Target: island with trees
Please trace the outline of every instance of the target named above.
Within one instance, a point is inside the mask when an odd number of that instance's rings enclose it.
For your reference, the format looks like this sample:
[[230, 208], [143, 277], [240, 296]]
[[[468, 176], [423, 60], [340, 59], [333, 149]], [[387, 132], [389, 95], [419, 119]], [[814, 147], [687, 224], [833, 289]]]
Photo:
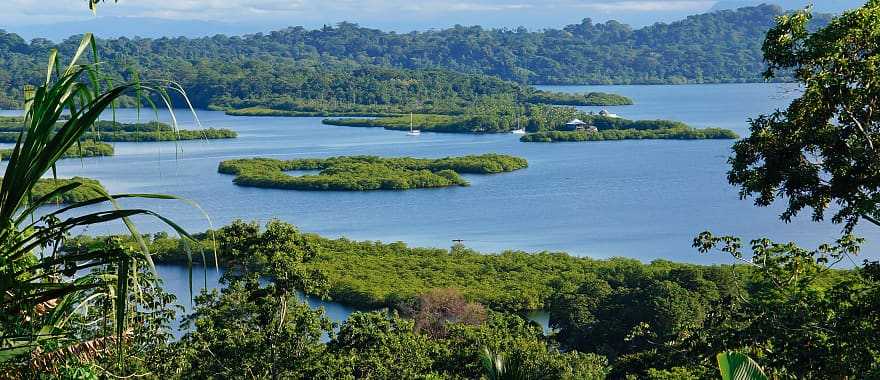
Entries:
[[[235, 175], [234, 183], [239, 186], [318, 191], [336, 190], [340, 191], [401, 190], [419, 188], [431, 188], [470, 185], [460, 174], [492, 174], [512, 171], [525, 168], [529, 165], [525, 159], [511, 156], [494, 154], [426, 159], [405, 157], [395, 158], [385, 158], [373, 156], [347, 156], [322, 159], [305, 159], [283, 160], [263, 158], [240, 159], [222, 161], [218, 167], [218, 172]], [[320, 170], [319, 174], [292, 176], [284, 172], [295, 170]]]
[[526, 134], [519, 139], [523, 142], [570, 142], [593, 141], [632, 140], [653, 139], [687, 140], [708, 139], [736, 139], [740, 136], [731, 130], [718, 128], [709, 128], [699, 129], [687, 127], [676, 127], [674, 128], [639, 129], [611, 129], [592, 131], [549, 131]]
[[288, 92], [281, 94], [268, 93], [243, 99], [222, 98], [211, 104], [210, 108], [224, 111], [230, 115], [238, 116], [351, 117], [363, 116], [378, 117], [414, 113], [442, 115], [458, 115], [466, 113], [479, 104], [503, 102], [509, 107], [519, 104], [573, 105], [580, 106], [608, 106], [631, 105], [634, 101], [621, 95], [595, 92], [581, 94], [543, 91], [530, 86], [479, 74], [466, 74], [434, 69], [396, 69], [369, 67], [350, 71], [327, 69], [297, 71], [303, 83], [327, 83], [328, 87], [319, 92], [308, 92], [309, 88], [291, 88]]
[[[228, 139], [237, 137], [237, 133], [230, 129], [217, 129], [213, 128], [199, 129], [177, 129], [168, 124], [156, 121], [141, 123], [127, 123], [105, 120], [98, 120], [92, 125], [87, 132], [83, 133], [81, 140], [86, 141], [94, 141], [96, 145], [91, 145], [90, 150], [97, 153], [106, 153], [107, 149], [101, 142], [145, 142], [208, 139]], [[0, 143], [16, 143], [23, 126], [21, 117], [4, 117], [0, 122]], [[58, 129], [63, 125], [63, 121], [59, 121], [56, 125]]]
[[[112, 156], [114, 153], [114, 147], [108, 143], [91, 140], [85, 140], [74, 146], [62, 155], [61, 159], [72, 158], [100, 157], [105, 156]], [[0, 149], [0, 160], [8, 160], [13, 151], [12, 147], [6, 149]]]
[[[419, 114], [372, 118], [329, 118], [322, 121], [325, 125], [359, 127], [380, 127], [385, 129], [405, 131], [413, 128], [425, 132], [458, 133], [506, 133], [520, 128], [529, 133], [520, 138], [524, 142], [587, 141], [632, 139], [735, 139], [739, 136], [731, 130], [716, 128], [694, 128], [682, 122], [665, 120], [631, 120], [613, 115], [603, 115], [584, 112], [573, 107], [566, 107], [543, 105], [533, 105], [515, 106], [510, 102], [503, 100], [486, 101], [470, 108], [462, 115], [447, 115]], [[576, 119], [584, 123], [573, 128], [570, 123]]]
[[99, 181], [94, 179], [81, 177], [74, 177], [72, 178], [50, 178], [40, 179], [33, 188], [30, 196], [34, 199], [39, 199], [45, 197], [60, 187], [67, 186], [77, 183], [82, 184], [73, 189], [53, 196], [47, 199], [47, 203], [52, 203], [71, 204], [106, 197], [107, 191]]

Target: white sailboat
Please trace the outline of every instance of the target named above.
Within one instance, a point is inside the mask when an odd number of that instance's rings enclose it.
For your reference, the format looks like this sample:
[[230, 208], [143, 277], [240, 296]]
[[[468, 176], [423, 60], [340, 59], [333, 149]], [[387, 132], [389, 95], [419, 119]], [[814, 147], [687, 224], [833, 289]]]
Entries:
[[413, 115], [411, 112], [410, 117], [411, 115], [410, 130], [407, 134], [407, 135], [412, 136], [419, 136], [420, 134], [420, 130], [414, 129], [413, 126]]
[[518, 135], [522, 135], [526, 134], [526, 130], [520, 126], [520, 119], [517, 114], [516, 120], [517, 118], [517, 129], [511, 131], [512, 134]]

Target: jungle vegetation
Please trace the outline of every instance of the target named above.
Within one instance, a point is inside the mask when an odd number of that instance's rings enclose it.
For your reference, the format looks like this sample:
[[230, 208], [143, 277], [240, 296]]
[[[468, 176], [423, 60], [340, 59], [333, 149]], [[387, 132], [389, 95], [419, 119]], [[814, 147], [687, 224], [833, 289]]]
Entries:
[[[272, 109], [277, 101], [347, 102], [362, 105], [393, 103], [392, 96], [421, 101], [444, 97], [433, 95], [443, 87], [466, 93], [477, 86], [458, 86], [458, 80], [437, 79], [445, 86], [432, 86], [434, 73], [418, 73], [422, 70], [443, 70], [445, 77], [478, 75], [478, 82], [494, 81], [491, 76], [516, 83], [545, 84], [625, 84], [755, 82], [763, 80], [760, 74], [765, 68], [761, 45], [775, 18], [785, 12], [780, 7], [764, 5], [692, 16], [679, 21], [636, 28], [614, 21], [596, 23], [589, 19], [557, 29], [531, 31], [524, 29], [488, 29], [477, 26], [457, 26], [447, 29], [405, 33], [386, 32], [345, 23], [313, 30], [296, 27], [245, 36], [216, 36], [200, 38], [122, 38], [103, 40], [97, 45], [100, 56], [108, 59], [108, 74], [118, 82], [137, 72], [146, 78], [177, 80], [187, 92], [195, 107], [243, 108], [258, 105]], [[46, 52], [53, 47], [68, 58], [78, 46], [79, 38], [74, 36], [57, 44], [41, 38], [29, 42], [12, 33], [1, 33], [0, 44], [0, 82], [5, 83], [0, 103], [9, 109], [21, 104], [21, 86], [40, 81]], [[829, 23], [830, 15], [819, 15], [812, 21], [811, 29]], [[388, 90], [370, 90], [374, 84]]]
[[[170, 300], [162, 290], [144, 243], [134, 250], [110, 244], [94, 251], [61, 252], [57, 250], [72, 231], [108, 222], [122, 222], [136, 240], [142, 242], [129, 217], [137, 215], [153, 216], [185, 236], [190, 236], [173, 222], [150, 210], [121, 208], [115, 201], [120, 198], [141, 198], [167, 201], [176, 197], [154, 194], [108, 194], [96, 182], [80, 178], [64, 181], [49, 180], [42, 177], [57, 172], [55, 163], [71, 150], [105, 110], [109, 109], [122, 94], [138, 95], [154, 92], [161, 96], [176, 88], [170, 83], [154, 82], [149, 88], [136, 83], [113, 82], [102, 76], [99, 68], [103, 65], [95, 54], [95, 39], [86, 34], [66, 67], [53, 50], [44, 77], [37, 85], [24, 88], [26, 102], [16, 144], [6, 163], [0, 187], [0, 305], [0, 377], [7, 378], [89, 378], [89, 372], [82, 372], [83, 364], [99, 357], [116, 359], [103, 362], [104, 372], [135, 373], [142, 363], [126, 362], [122, 358], [138, 354], [169, 337], [161, 325], [173, 318], [173, 310], [167, 309]], [[70, 202], [66, 206], [45, 211], [40, 208], [58, 201]], [[109, 209], [94, 209], [99, 204], [110, 205]], [[76, 368], [68, 369], [64, 363], [73, 363]]]
[[[527, 161], [517, 157], [494, 154], [475, 156], [447, 157], [442, 159], [392, 158], [383, 158], [372, 156], [359, 156], [333, 157], [325, 159], [309, 159], [281, 160], [262, 158], [243, 159], [222, 161], [218, 167], [218, 173], [235, 174], [234, 184], [245, 186], [301, 190], [346, 190], [351, 191], [380, 190], [402, 190], [416, 188], [425, 188], [455, 186], [467, 186], [468, 182], [459, 174], [494, 174], [522, 169], [528, 166]], [[293, 170], [320, 170], [319, 174], [311, 175], [292, 176], [283, 172]]]

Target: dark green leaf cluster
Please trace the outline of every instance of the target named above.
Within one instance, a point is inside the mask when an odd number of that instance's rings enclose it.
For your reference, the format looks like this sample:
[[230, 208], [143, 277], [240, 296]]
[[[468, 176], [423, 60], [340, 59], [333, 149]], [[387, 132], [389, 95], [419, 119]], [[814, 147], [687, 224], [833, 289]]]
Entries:
[[755, 205], [766, 206], [781, 198], [787, 205], [780, 218], [788, 221], [805, 209], [810, 210], [815, 221], [823, 220], [828, 207], [835, 204], [832, 222], [844, 224], [848, 233], [862, 217], [880, 226], [877, 204], [880, 199], [880, 169], [877, 158], [880, 141], [880, 15], [880, 3], [874, 0], [862, 7], [845, 13], [822, 29], [811, 33], [808, 24], [811, 15], [801, 12], [781, 17], [778, 25], [769, 32], [763, 47], [770, 68], [766, 73], [770, 78], [780, 72], [793, 71], [798, 82], [802, 84], [803, 94], [786, 108], [751, 120], [751, 135], [735, 145], [728, 180], [739, 188], [741, 197], [755, 196]]
[[[425, 188], [455, 186], [467, 186], [468, 182], [462, 178], [459, 174], [490, 174], [506, 172], [522, 169], [528, 165], [526, 160], [506, 155], [488, 154], [477, 156], [450, 157], [439, 159], [395, 158], [384, 158], [372, 156], [358, 156], [336, 157], [325, 159], [308, 159], [282, 160], [258, 158], [221, 161], [217, 172], [236, 175], [234, 183], [241, 186], [245, 186], [302, 190], [402, 190], [416, 188]], [[283, 172], [294, 170], [321, 170], [317, 175], [292, 176]]]

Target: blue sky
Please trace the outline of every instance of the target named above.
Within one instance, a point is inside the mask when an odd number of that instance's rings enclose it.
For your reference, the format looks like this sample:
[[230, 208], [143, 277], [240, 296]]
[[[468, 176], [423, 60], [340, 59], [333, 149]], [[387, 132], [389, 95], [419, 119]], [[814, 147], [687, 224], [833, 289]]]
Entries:
[[[191, 20], [206, 21], [214, 24], [194, 23], [192, 28], [224, 28], [218, 25], [234, 25], [236, 30], [257, 32], [293, 25], [313, 27], [344, 21], [356, 22], [362, 25], [389, 30], [405, 31], [447, 27], [456, 24], [471, 25], [478, 24], [490, 27], [509, 27], [524, 26], [531, 29], [555, 27], [578, 22], [588, 17], [596, 21], [614, 19], [636, 26], [677, 20], [691, 14], [702, 13], [720, 6], [728, 7], [762, 2], [753, 0], [467, 0], [171, 0], [119, 0], [116, 4], [108, 3], [99, 10], [99, 17], [136, 17], [169, 20], [179, 23]], [[0, 27], [16, 31], [26, 30], [33, 25], [97, 22], [86, 9], [85, 0], [4, 0], [4, 11], [0, 16]], [[859, 0], [821, 0], [816, 2], [821, 11], [835, 11], [859, 5], [864, 2]], [[767, 0], [786, 3], [789, 7], [807, 4], [809, 0]]]

